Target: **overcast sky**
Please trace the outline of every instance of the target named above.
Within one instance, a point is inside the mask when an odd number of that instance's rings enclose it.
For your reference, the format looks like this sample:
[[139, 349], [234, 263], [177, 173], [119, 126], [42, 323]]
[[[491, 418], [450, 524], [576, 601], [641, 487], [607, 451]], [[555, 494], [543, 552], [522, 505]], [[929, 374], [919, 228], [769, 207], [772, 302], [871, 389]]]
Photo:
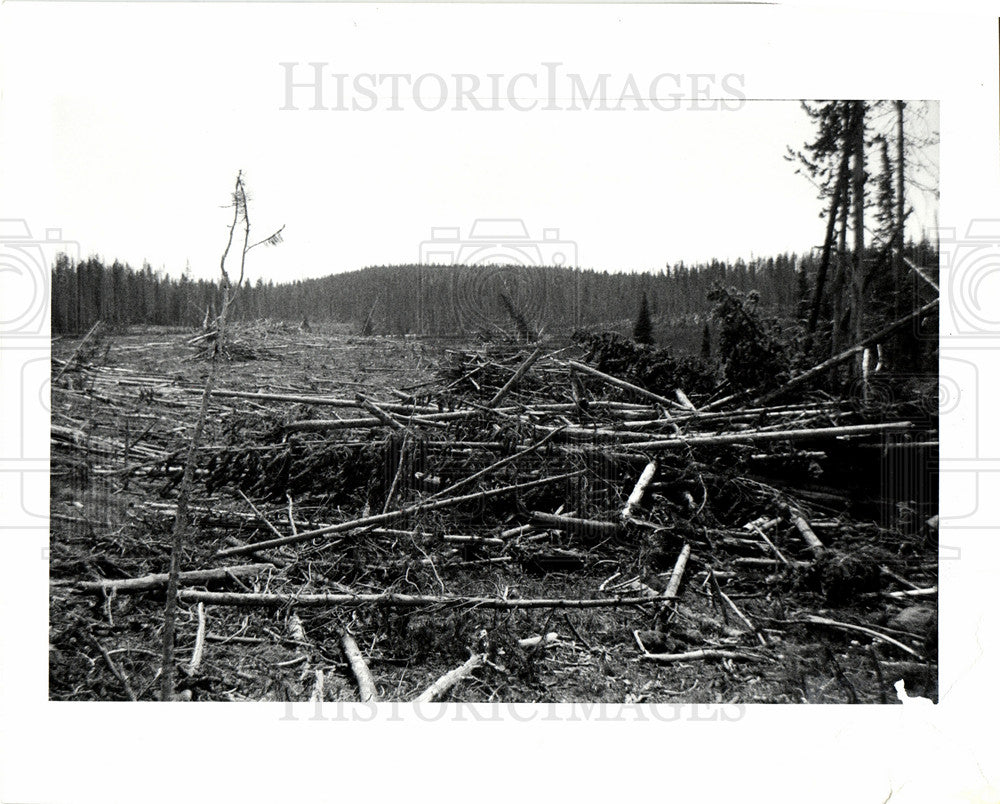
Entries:
[[[749, 44], [730, 24], [704, 64], [693, 44], [653, 7], [626, 11], [578, 7], [569, 31], [540, 9], [466, 7], [448, 12], [450, 25], [435, 25], [425, 9], [321, 6], [116, 6], [6, 7], [22, 35], [4, 40], [3, 148], [0, 179], [5, 191], [3, 216], [26, 218], [36, 234], [56, 226], [86, 254], [179, 272], [189, 263], [194, 276], [215, 277], [228, 217], [225, 206], [237, 170], [244, 169], [252, 196], [251, 213], [259, 238], [285, 224], [285, 242], [277, 249], [255, 252], [249, 275], [279, 281], [381, 264], [417, 261], [434, 228], [457, 228], [463, 239], [476, 219], [521, 219], [530, 238], [557, 237], [572, 263], [603, 270], [658, 270], [668, 263], [802, 251], [820, 244], [824, 230], [815, 189], [784, 159], [787, 146], [800, 146], [813, 132], [797, 101], [756, 101], [752, 74], [744, 70]], [[570, 110], [576, 73], [587, 90], [605, 73], [609, 110]], [[457, 97], [455, 74], [475, 75], [489, 111]], [[316, 95], [310, 87], [292, 88], [288, 110], [287, 83], [316, 81], [310, 62], [322, 62], [323, 105], [345, 109], [312, 110]], [[386, 79], [368, 94], [365, 74], [405, 74], [396, 112]], [[916, 196], [912, 235], [936, 221], [929, 196]], [[419, 95], [425, 107], [435, 106], [440, 85], [448, 96], [441, 111], [422, 110], [407, 81], [426, 73]], [[547, 98], [548, 64], [557, 63], [554, 98]], [[653, 108], [649, 96], [653, 78], [667, 74], [656, 85], [663, 108]], [[931, 105], [924, 133], [937, 129], [936, 105]], [[618, 101], [633, 85], [639, 98]], [[931, 150], [921, 157], [928, 165], [937, 159]], [[346, 75], [341, 94], [334, 73]], [[734, 59], [719, 58], [730, 46]]]

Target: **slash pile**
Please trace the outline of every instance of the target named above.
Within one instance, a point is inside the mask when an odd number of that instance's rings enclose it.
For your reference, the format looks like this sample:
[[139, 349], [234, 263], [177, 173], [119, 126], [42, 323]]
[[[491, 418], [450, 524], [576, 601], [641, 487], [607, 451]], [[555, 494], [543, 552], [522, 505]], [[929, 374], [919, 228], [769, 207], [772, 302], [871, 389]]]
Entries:
[[[182, 694], [203, 700], [599, 700], [636, 702], [885, 701], [898, 677], [919, 692], [934, 695], [936, 636], [936, 496], [921, 477], [897, 468], [936, 464], [936, 418], [876, 394], [877, 405], [798, 391], [768, 405], [725, 403], [683, 388], [651, 387], [597, 370], [576, 347], [502, 345], [459, 351], [386, 339], [271, 333], [263, 359], [226, 367], [212, 399], [210, 435], [198, 447], [193, 522], [182, 563], [180, 655], [189, 655]], [[155, 348], [181, 349], [172, 339], [163, 344], [116, 345], [100, 365], [78, 362], [53, 389], [52, 697], [154, 699], [169, 537], [177, 507], [176, 493], [200, 395], [198, 363], [170, 375], [147, 368]]]

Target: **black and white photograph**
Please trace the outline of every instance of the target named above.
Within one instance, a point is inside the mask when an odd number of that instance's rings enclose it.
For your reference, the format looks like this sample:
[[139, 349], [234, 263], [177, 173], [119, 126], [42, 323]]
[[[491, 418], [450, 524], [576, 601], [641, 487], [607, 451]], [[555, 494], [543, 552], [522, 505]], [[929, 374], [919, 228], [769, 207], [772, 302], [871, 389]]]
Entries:
[[[7, 535], [3, 578], [6, 801], [130, 800], [144, 771], [153, 801], [180, 794], [151, 782], [174, 762], [210, 765], [195, 800], [259, 800], [372, 790], [405, 795], [402, 776], [456, 772], [439, 794], [500, 795], [484, 780], [498, 751], [517, 788], [554, 772], [574, 795], [659, 794], [646, 776], [689, 772], [678, 789], [711, 801], [741, 794], [720, 772], [835, 777], [768, 791], [771, 799], [1000, 801], [978, 707], [995, 669], [996, 477], [1000, 432], [990, 413], [998, 350], [1000, 23], [980, 6], [949, 15], [892, 4], [864, 11], [746, 4], [11, 3], [2, 10], [0, 271], [7, 430], [0, 474]], [[122, 751], [130, 768], [103, 780], [96, 768]], [[605, 762], [628, 780], [592, 779], [586, 768]], [[326, 788], [308, 770], [336, 754]]]

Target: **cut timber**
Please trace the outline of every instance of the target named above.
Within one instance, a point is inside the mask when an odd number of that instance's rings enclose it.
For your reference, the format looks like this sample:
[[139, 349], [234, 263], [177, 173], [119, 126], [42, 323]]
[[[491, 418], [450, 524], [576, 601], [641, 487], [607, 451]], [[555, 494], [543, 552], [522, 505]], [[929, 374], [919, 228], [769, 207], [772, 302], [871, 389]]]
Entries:
[[373, 678], [356, 642], [346, 630], [341, 633], [341, 645], [353, 673], [358, 683], [360, 701], [365, 702], [378, 702], [377, 689]]
[[[80, 582], [79, 587], [85, 591], [103, 591], [107, 593], [130, 594], [166, 587], [168, 580], [168, 573], [163, 573], [128, 579]], [[230, 577], [241, 577], [276, 568], [271, 563], [258, 563], [207, 570], [186, 571], [179, 574], [179, 581], [187, 584], [226, 579]]]
[[655, 460], [651, 460], [646, 466], [637, 481], [621, 513], [621, 518], [623, 522], [631, 519], [634, 511], [640, 505], [646, 491], [657, 471], [658, 465]]
[[322, 593], [293, 595], [289, 594], [208, 592], [199, 590], [181, 590], [178, 594], [179, 599], [185, 602], [255, 608], [279, 608], [287, 606], [330, 607], [347, 607], [369, 605], [377, 605], [389, 608], [413, 608], [448, 605], [504, 610], [544, 608], [608, 608], [649, 604], [652, 600], [645, 596], [572, 599], [548, 598], [502, 598], [447, 595], [415, 595], [391, 593], [365, 594]]
[[622, 529], [618, 523], [590, 520], [535, 511], [531, 515], [531, 521], [533, 525], [557, 529], [576, 535], [597, 538], [606, 538], [615, 536], [621, 533]]
[[246, 554], [294, 543], [299, 543], [335, 533], [356, 530], [384, 524], [421, 512], [435, 510], [463, 503], [497, 496], [507, 493], [530, 489], [580, 476], [585, 470], [576, 471], [538, 480], [445, 499], [419, 503], [394, 511], [365, 517], [277, 539], [221, 550], [216, 555], [220, 557]]
[[606, 383], [652, 400], [668, 409], [682, 407], [679, 403], [641, 387], [607, 374], [579, 361], [569, 360], [568, 365], [575, 369], [591, 375], [600, 379]]
[[644, 450], [677, 449], [689, 446], [703, 446], [776, 441], [792, 441], [819, 438], [877, 434], [881, 433], [905, 431], [914, 427], [910, 421], [898, 422], [778, 431], [754, 431], [704, 436], [692, 436], [623, 444], [627, 449]]
[[541, 355], [543, 350], [539, 345], [521, 364], [504, 386], [497, 392], [491, 400], [487, 403], [487, 407], [493, 408], [501, 402], [509, 393]]

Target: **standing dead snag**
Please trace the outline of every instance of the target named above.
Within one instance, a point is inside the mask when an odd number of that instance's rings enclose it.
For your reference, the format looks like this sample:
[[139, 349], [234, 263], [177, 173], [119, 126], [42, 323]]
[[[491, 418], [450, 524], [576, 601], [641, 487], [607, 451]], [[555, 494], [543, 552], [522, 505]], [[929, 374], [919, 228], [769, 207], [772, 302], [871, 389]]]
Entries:
[[[217, 373], [219, 355], [225, 348], [225, 331], [229, 308], [237, 298], [245, 276], [245, 264], [248, 251], [259, 245], [278, 245], [284, 226], [266, 239], [250, 244], [251, 225], [249, 217], [245, 186], [241, 171], [237, 177], [232, 197], [233, 218], [229, 228], [228, 239], [220, 260], [222, 301], [220, 313], [215, 320], [216, 337], [194, 432], [189, 443], [179, 490], [177, 509], [172, 535], [163, 630], [161, 700], [173, 700], [175, 696], [176, 669], [174, 665], [176, 610], [181, 557], [189, 524], [189, 502], [197, 455], [203, 437], [211, 396]], [[236, 231], [243, 223], [243, 243], [239, 258], [240, 274], [234, 289], [226, 267]]]

